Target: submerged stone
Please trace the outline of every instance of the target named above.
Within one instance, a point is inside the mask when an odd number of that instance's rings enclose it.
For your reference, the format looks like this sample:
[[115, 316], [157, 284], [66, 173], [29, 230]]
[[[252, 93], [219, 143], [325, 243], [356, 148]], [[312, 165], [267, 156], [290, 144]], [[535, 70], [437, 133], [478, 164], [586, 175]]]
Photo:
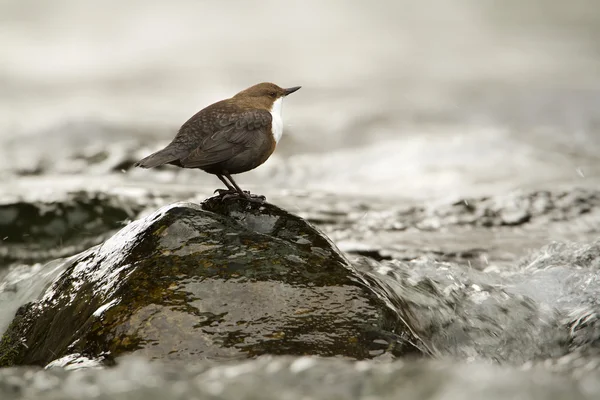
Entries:
[[71, 259], [68, 267], [39, 300], [21, 308], [0, 343], [0, 365], [47, 364], [53, 360], [74, 354], [110, 363], [114, 358], [127, 353], [136, 353], [152, 359], [192, 361], [202, 359], [236, 359], [268, 354], [339, 356], [355, 359], [372, 358], [387, 353], [398, 355], [421, 352], [414, 344], [419, 342], [410, 335], [397, 316], [372, 290], [326, 237], [304, 220], [270, 204], [257, 204], [238, 199], [222, 200], [214, 198], [204, 202], [201, 206], [189, 203], [172, 204], [128, 225], [104, 243]]
[[122, 227], [125, 221], [134, 218], [146, 205], [136, 199], [99, 193], [81, 191], [64, 194], [60, 199], [31, 201], [23, 198], [0, 198], [0, 240], [2, 244], [0, 248], [0, 265], [12, 262], [36, 262], [73, 255], [101, 242], [110, 232]]

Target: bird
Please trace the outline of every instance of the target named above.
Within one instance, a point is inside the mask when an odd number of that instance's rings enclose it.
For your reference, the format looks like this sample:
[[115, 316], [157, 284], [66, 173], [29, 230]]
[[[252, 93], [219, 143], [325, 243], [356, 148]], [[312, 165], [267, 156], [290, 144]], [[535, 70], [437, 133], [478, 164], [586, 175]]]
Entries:
[[200, 169], [219, 178], [227, 188], [214, 190], [223, 198], [232, 197], [242, 197], [246, 199], [261, 202], [266, 200], [265, 196], [252, 194], [248, 191], [243, 191], [233, 179], [231, 175], [247, 172], [261, 165], [271, 156], [283, 134], [282, 105], [284, 97], [299, 90], [301, 86], [282, 88], [271, 82], [262, 82], [241, 91], [232, 97], [212, 104], [196, 113], [182, 125], [173, 139], [166, 147], [138, 161], [134, 166], [144, 168], [152, 168], [168, 164], [183, 168]]

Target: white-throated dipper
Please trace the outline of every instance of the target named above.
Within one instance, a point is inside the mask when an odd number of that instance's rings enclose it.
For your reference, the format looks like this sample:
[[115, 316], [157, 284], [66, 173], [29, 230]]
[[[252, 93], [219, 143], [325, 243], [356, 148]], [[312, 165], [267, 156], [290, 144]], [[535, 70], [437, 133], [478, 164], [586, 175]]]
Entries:
[[231, 176], [251, 170], [264, 163], [274, 151], [283, 131], [282, 112], [282, 102], [284, 97], [298, 90], [300, 86], [284, 89], [272, 83], [261, 83], [243, 90], [231, 98], [217, 102], [201, 110], [182, 125], [174, 139], [165, 148], [150, 155], [137, 162], [135, 166], [149, 168], [169, 164], [184, 168], [198, 168], [215, 175], [227, 186], [227, 190], [217, 189], [220, 195], [238, 195], [250, 199], [265, 200], [264, 196], [253, 195], [240, 189]]

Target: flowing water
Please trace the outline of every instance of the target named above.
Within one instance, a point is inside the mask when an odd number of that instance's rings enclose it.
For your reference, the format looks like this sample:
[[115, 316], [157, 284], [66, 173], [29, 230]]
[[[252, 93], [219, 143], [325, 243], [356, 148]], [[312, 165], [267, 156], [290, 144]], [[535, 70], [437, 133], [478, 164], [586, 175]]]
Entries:
[[[52, 392], [47, 398], [116, 397], [132, 389], [139, 398], [239, 398], [233, 383], [243, 383], [258, 398], [262, 388], [289, 391], [289, 398], [334, 398], [330, 391], [345, 393], [342, 398], [463, 398], [485, 393], [489, 399], [521, 394], [524, 398], [596, 398], [599, 392], [598, 323], [600, 214], [597, 205], [569, 216], [569, 209], [595, 203], [600, 181], [600, 4], [592, 0], [422, 1], [255, 1], [208, 2], [188, 0], [154, 3], [140, 0], [103, 2], [0, 0], [0, 202], [62, 199], [70, 191], [98, 192], [143, 203], [146, 211], [175, 200], [207, 197], [217, 185], [218, 179], [198, 171], [130, 169], [131, 163], [168, 142], [180, 124], [200, 108], [260, 81], [304, 87], [284, 101], [284, 136], [274, 156], [262, 167], [237, 178], [242, 187], [265, 194], [270, 201], [316, 222], [366, 273], [375, 275], [385, 295], [426, 341], [437, 359], [414, 364], [381, 360], [356, 364], [338, 360], [259, 360], [237, 365], [205, 366], [177, 371], [135, 359], [112, 371], [90, 370], [74, 376], [62, 371], [1, 370], [0, 394], [40, 396]], [[542, 212], [528, 226], [464, 227], [440, 216], [440, 209], [470, 198], [491, 197], [504, 205], [541, 190], [579, 194], [553, 200], [561, 215]], [[4, 330], [19, 306], [35, 298], [61, 271], [61, 261], [12, 262], [0, 266], [0, 331]], [[413, 228], [397, 226], [412, 207], [426, 207]]]

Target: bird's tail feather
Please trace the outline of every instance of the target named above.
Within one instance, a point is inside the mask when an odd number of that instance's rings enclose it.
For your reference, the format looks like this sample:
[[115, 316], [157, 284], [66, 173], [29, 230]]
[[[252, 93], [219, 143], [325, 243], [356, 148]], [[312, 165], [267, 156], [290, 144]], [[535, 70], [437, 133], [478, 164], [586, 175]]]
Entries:
[[134, 166], [144, 168], [151, 168], [155, 167], [169, 163], [178, 159], [178, 156], [167, 148], [156, 152], [146, 157], [134, 164]]

